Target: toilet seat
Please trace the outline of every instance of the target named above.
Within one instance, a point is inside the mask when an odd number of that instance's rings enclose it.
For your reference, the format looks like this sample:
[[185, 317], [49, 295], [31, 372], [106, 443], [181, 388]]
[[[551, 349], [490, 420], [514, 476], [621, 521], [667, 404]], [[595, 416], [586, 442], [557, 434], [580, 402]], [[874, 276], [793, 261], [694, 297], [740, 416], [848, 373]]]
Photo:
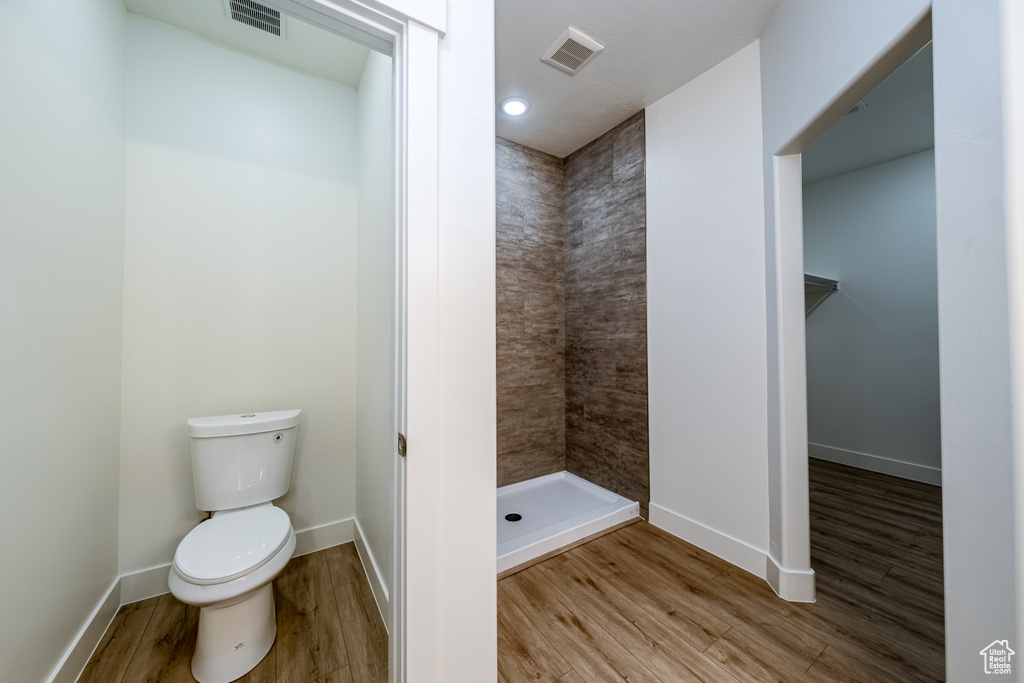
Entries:
[[179, 544], [174, 557], [174, 570], [183, 580], [196, 585], [210, 585], [226, 583], [245, 576], [257, 570], [274, 558], [293, 536], [289, 517], [284, 511], [269, 504], [218, 514], [194, 528]]

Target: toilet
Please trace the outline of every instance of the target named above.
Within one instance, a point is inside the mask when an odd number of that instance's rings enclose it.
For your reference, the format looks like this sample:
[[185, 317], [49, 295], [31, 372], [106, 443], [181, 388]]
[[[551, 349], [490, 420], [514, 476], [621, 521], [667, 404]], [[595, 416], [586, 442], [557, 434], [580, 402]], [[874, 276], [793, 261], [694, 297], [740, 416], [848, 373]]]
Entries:
[[214, 513], [186, 535], [177, 548], [168, 580], [170, 591], [181, 602], [200, 607], [197, 643], [191, 666], [192, 674], [199, 683], [227, 683], [241, 677], [254, 668], [271, 649], [277, 634], [272, 582], [293, 556], [296, 540], [288, 514], [270, 502], [288, 492], [301, 410], [267, 412], [188, 419], [197, 509]]

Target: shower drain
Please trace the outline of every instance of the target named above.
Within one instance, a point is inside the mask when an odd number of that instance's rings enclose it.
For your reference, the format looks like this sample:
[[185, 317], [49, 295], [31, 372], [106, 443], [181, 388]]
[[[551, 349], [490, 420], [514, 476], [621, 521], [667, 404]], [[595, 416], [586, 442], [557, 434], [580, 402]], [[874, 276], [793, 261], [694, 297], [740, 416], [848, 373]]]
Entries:
[[515, 513], [510, 513], [505, 516], [505, 520], [512, 522], [516, 522], [522, 520], [522, 515]]

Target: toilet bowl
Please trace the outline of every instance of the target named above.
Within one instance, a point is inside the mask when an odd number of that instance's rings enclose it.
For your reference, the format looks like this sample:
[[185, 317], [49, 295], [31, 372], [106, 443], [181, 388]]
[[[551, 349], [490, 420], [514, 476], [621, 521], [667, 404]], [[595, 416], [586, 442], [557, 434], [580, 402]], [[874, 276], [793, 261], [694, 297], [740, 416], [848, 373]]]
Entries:
[[192, 530], [178, 546], [168, 580], [170, 591], [179, 601], [200, 607], [197, 647], [192, 663], [193, 675], [199, 683], [226, 683], [242, 676], [256, 666], [270, 650], [276, 637], [276, 620], [271, 582], [284, 568], [294, 553], [295, 535], [286, 512], [268, 503], [251, 508], [218, 513]]
[[192, 458], [197, 507], [214, 513], [188, 533], [177, 548], [167, 582], [171, 593], [180, 601], [200, 608], [197, 640], [191, 666], [193, 676], [200, 683], [230, 683], [252, 670], [272, 648], [277, 632], [272, 583], [294, 554], [296, 539], [288, 514], [270, 501], [285, 494], [289, 488], [300, 410], [189, 419], [188, 425], [192, 443]]

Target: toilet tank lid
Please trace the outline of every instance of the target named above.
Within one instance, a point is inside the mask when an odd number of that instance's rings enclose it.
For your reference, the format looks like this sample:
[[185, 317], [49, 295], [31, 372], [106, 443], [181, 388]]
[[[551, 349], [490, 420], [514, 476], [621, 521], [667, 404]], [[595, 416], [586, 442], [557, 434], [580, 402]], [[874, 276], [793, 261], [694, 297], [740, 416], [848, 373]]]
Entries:
[[252, 434], [280, 430], [296, 426], [299, 422], [301, 409], [288, 410], [194, 418], [187, 419], [187, 423], [190, 436], [196, 438], [204, 438]]

